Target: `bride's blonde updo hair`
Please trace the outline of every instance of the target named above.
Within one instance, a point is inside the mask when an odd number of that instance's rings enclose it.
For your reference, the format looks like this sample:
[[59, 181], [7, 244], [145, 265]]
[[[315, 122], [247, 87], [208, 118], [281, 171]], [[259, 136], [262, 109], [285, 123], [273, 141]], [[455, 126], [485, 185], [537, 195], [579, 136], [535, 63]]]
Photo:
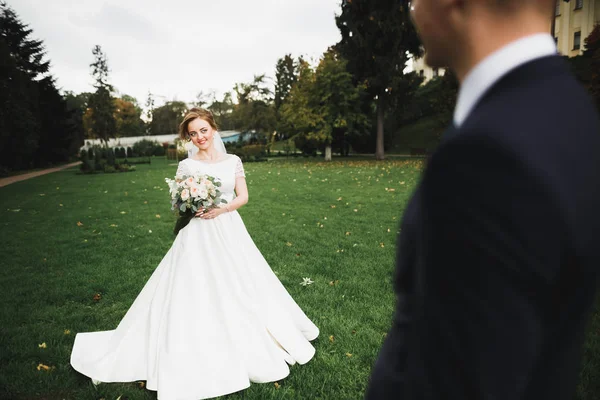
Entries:
[[205, 121], [216, 131], [218, 128], [213, 115], [211, 111], [201, 108], [197, 108], [195, 107], [190, 109], [179, 126], [179, 135], [182, 140], [189, 140], [188, 130], [188, 126], [190, 122], [194, 120], [199, 118]]

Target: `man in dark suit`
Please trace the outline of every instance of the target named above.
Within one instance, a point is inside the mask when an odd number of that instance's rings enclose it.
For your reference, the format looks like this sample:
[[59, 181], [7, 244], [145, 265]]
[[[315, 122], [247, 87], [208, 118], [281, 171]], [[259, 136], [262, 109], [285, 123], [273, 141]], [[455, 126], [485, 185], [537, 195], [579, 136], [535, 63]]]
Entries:
[[419, 185], [405, 211], [398, 245], [395, 287], [398, 299], [392, 325], [372, 373], [366, 399], [511, 399], [571, 399], [575, 393], [586, 324], [592, 311], [600, 270], [600, 122], [592, 102], [556, 51], [553, 38], [548, 33], [556, 0], [412, 0], [412, 16], [426, 50], [426, 62], [433, 67], [449, 66], [461, 83], [453, 124], [431, 157]]

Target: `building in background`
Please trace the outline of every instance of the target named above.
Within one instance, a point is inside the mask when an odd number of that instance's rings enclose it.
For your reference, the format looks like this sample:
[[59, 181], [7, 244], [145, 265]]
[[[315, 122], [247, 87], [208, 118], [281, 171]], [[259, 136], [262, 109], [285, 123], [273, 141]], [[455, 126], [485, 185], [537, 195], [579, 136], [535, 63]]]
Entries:
[[406, 73], [408, 72], [415, 71], [416, 73], [424, 78], [423, 84], [436, 77], [445, 75], [445, 70], [440, 68], [432, 68], [425, 64], [424, 57], [415, 59], [411, 58], [407, 64], [408, 65], [404, 72]]
[[566, 2], [560, 0], [556, 2], [554, 35], [559, 52], [565, 56], [574, 57], [582, 54], [584, 50], [585, 40], [597, 24], [600, 24], [600, 0], [573, 0]]
[[[555, 39], [559, 52], [565, 56], [574, 57], [582, 54], [584, 50], [585, 45], [584, 41], [592, 31], [596, 25], [600, 24], [600, 0], [570, 0], [568, 3], [563, 0], [558, 0], [556, 4], [554, 34]], [[406, 73], [414, 71], [425, 78], [423, 84], [437, 76], [441, 76], [445, 73], [444, 69], [434, 69], [428, 66], [424, 62], [424, 58], [410, 59], [404, 72]]]

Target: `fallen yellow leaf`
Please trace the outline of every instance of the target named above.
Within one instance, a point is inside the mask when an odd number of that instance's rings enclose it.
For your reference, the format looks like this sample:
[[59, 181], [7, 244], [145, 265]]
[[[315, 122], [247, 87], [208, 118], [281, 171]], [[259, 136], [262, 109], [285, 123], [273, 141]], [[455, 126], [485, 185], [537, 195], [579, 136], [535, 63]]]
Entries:
[[280, 384], [277, 382], [275, 382], [274, 385], [275, 388], [278, 389], [280, 388]]
[[158, 214], [156, 214], [155, 217], [160, 219], [162, 217]]
[[100, 300], [101, 300], [102, 297], [100, 293], [96, 293], [93, 297], [93, 300], [97, 302]]
[[137, 383], [140, 388], [144, 388], [145, 386], [145, 382], [142, 381], [138, 381]]
[[329, 338], [329, 340], [332, 344], [335, 340], [334, 335], [330, 335]]
[[77, 226], [81, 227], [81, 226], [85, 225], [81, 222], [79, 221], [77, 222]]
[[39, 365], [38, 363], [37, 370], [39, 371], [43, 370], [48, 371], [52, 368], [48, 366], [41, 363]]
[[40, 344], [37, 346], [40, 348], [46, 349], [47, 347], [46, 343], [44, 342]]
[[385, 247], [384, 243], [380, 243], [380, 247], [383, 248]]
[[65, 329], [64, 332], [65, 335], [68, 335], [72, 332], [68, 329]]
[[351, 231], [350, 233], [349, 231], [345, 233], [347, 235], [345, 236], [350, 236], [351, 235]]
[[353, 354], [351, 353], [346, 353], [347, 358], [348, 357], [352, 357]]
[[286, 244], [288, 247], [293, 245], [292, 244], [291, 242], [287, 242]]

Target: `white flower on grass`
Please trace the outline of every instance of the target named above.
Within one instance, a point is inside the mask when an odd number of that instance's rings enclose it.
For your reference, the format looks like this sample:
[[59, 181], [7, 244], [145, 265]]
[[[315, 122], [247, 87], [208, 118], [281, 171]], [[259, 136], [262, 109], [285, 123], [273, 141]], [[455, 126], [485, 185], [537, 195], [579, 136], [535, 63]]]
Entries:
[[305, 286], [309, 285], [315, 282], [313, 281], [309, 278], [305, 277], [304, 279], [303, 277], [303, 281], [300, 284], [300, 285]]

